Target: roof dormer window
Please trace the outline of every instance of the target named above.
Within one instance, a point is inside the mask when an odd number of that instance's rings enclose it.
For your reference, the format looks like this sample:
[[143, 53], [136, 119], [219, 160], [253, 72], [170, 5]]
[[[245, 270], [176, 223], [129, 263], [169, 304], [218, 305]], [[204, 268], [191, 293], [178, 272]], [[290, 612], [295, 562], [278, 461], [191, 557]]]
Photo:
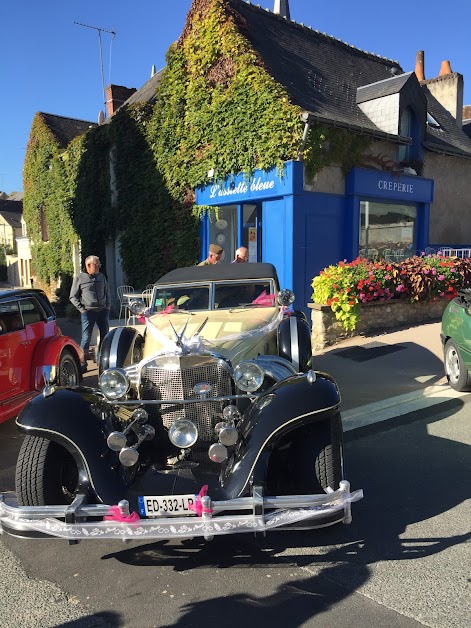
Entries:
[[432, 115], [428, 112], [427, 113], [427, 118], [426, 122], [429, 127], [436, 129], [441, 129], [441, 127], [440, 125]]

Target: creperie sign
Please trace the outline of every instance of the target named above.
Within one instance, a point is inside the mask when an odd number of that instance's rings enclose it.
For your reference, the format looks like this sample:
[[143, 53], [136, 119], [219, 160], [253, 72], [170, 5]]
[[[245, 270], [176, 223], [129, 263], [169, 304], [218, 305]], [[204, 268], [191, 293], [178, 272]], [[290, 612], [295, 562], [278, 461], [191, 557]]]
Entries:
[[384, 180], [378, 180], [378, 187], [380, 190], [384, 190], [414, 194], [414, 184], [407, 184], [403, 183]]
[[257, 177], [249, 184], [244, 181], [239, 182], [238, 184], [231, 187], [221, 187], [216, 184], [210, 187], [210, 198], [222, 197], [234, 195], [240, 195], [247, 194], [248, 191], [255, 192], [269, 190], [273, 189], [275, 186], [275, 180], [262, 181], [261, 177]]

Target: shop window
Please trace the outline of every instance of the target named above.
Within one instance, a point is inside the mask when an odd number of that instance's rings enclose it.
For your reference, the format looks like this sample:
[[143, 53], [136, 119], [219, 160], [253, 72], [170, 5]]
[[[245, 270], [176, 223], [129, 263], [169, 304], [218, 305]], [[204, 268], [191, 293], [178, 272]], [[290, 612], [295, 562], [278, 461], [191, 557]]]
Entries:
[[378, 259], [385, 259], [386, 261], [397, 262], [416, 254], [417, 209], [415, 205], [405, 205], [389, 203], [381, 203], [369, 201], [360, 201], [360, 232], [359, 255], [371, 260]]
[[217, 244], [225, 250], [220, 262], [230, 263], [234, 258], [237, 241], [237, 205], [230, 205], [232, 206], [219, 207], [218, 214], [213, 210], [210, 211], [209, 236], [209, 242]]

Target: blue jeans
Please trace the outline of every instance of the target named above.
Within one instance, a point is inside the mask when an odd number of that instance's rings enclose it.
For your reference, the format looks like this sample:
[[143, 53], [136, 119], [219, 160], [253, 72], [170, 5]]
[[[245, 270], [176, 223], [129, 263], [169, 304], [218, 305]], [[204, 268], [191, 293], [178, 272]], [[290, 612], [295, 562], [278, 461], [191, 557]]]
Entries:
[[109, 309], [103, 309], [101, 310], [89, 310], [81, 315], [82, 337], [80, 345], [85, 354], [88, 351], [93, 330], [95, 324], [97, 324], [100, 335], [100, 347], [103, 340], [109, 329]]

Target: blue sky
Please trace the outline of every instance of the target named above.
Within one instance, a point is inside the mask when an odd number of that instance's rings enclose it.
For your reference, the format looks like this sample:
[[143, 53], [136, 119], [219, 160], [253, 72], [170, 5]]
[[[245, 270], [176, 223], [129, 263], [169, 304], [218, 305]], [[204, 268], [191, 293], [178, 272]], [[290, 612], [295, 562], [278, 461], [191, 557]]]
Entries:
[[[0, 81], [2, 96], [0, 100], [0, 189], [9, 193], [22, 189], [22, 169], [32, 118], [39, 111], [96, 122], [103, 103], [97, 31], [75, 25], [74, 21], [116, 31], [116, 38], [103, 32], [102, 42], [105, 85], [109, 83], [139, 88], [150, 76], [152, 64], [159, 69], [165, 65], [165, 54], [169, 46], [181, 33], [192, 0], [136, 0], [132, 2], [120, 0], [1, 0], [0, 5]], [[339, 0], [327, 2], [316, 0], [290, 0], [291, 18], [363, 49], [399, 61], [405, 71], [414, 70], [416, 51], [425, 50], [425, 78], [437, 77], [442, 59], [450, 59], [452, 70], [465, 75], [465, 104], [471, 104], [471, 61], [469, 32], [471, 5], [466, 2], [445, 4], [432, 0], [416, 0], [405, 5], [379, 4], [370, 0]], [[274, 0], [256, 0], [263, 7], [273, 10]]]

